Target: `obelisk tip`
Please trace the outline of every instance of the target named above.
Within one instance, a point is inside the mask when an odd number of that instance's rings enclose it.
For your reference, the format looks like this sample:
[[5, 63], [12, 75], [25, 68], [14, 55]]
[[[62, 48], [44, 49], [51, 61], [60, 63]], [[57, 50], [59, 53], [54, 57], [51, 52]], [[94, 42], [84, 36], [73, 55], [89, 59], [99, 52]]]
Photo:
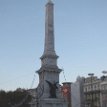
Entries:
[[48, 0], [48, 3], [52, 3], [52, 0]]

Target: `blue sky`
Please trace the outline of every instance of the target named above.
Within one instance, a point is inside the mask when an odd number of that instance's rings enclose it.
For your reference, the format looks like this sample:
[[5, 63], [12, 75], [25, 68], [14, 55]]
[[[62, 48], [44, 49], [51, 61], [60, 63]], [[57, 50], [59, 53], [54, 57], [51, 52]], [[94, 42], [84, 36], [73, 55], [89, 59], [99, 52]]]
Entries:
[[[59, 54], [58, 65], [59, 67], [64, 69], [65, 74], [67, 81], [71, 82], [75, 81], [78, 75], [87, 77], [87, 74], [91, 72], [98, 76], [102, 75], [101, 71], [107, 70], [107, 0], [54, 0], [55, 8], [55, 42], [56, 52], [58, 56]], [[0, 89], [13, 90], [19, 87], [24, 88], [30, 88], [34, 76], [35, 74], [35, 83], [33, 87], [36, 87], [38, 83], [38, 75], [34, 72], [39, 69], [41, 65], [40, 58], [43, 52], [44, 44], [44, 38], [45, 34], [44, 30], [45, 10], [45, 5], [47, 0], [0, 0]], [[62, 72], [60, 76], [60, 81], [65, 82], [64, 77]]]

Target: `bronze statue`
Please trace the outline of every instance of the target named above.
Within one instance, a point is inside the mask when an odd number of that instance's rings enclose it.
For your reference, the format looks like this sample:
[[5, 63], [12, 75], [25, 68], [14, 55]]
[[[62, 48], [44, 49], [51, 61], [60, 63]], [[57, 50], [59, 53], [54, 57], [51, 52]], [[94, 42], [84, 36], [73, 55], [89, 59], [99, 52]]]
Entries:
[[56, 98], [56, 89], [58, 89], [57, 84], [58, 82], [51, 83], [50, 81], [44, 80], [48, 83], [50, 90], [50, 98]]

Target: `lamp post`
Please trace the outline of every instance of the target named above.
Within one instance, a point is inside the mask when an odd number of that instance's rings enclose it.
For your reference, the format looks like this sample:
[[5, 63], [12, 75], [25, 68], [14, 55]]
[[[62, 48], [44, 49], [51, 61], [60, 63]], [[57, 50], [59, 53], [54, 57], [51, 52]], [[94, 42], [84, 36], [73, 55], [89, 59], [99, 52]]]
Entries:
[[91, 107], [93, 107], [93, 85], [92, 82], [93, 84], [93, 79], [94, 73], [90, 73], [88, 74], [91, 78]]
[[102, 71], [103, 74], [107, 74], [107, 71], [105, 70]]

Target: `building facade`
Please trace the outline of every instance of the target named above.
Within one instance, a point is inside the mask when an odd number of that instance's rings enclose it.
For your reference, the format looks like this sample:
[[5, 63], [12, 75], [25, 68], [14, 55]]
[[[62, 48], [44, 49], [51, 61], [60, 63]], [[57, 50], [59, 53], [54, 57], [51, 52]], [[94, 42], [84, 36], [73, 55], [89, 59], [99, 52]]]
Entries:
[[77, 82], [72, 83], [71, 86], [71, 99], [72, 107], [107, 107], [107, 76], [102, 76], [99, 78], [96, 76], [91, 76], [89, 77], [78, 77], [76, 81]]
[[90, 76], [92, 77], [88, 77], [84, 79], [84, 92], [85, 106], [88, 107], [107, 107], [107, 76], [102, 76], [99, 78], [95, 76]]
[[101, 107], [107, 107], [107, 76], [103, 76], [102, 79], [102, 81], [100, 85], [101, 89]]
[[101, 106], [100, 97], [101, 93], [100, 92], [100, 87], [101, 79], [99, 79], [95, 76], [91, 76], [93, 77], [89, 77], [85, 78], [84, 83], [84, 91], [85, 105], [87, 107], [100, 107]]

